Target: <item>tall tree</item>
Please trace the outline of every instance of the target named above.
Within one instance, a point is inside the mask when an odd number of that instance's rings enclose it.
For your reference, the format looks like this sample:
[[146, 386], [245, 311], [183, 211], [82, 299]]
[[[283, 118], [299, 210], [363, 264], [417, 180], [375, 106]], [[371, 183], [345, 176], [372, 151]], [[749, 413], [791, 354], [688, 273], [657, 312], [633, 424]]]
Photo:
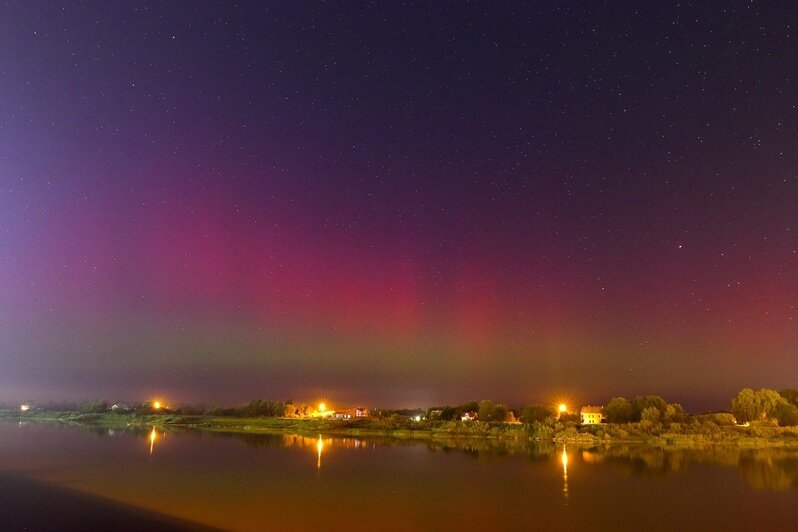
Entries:
[[554, 416], [553, 410], [543, 405], [537, 404], [531, 404], [521, 408], [520, 417], [521, 421], [525, 423], [543, 422]]
[[628, 423], [633, 421], [634, 411], [632, 404], [628, 400], [623, 397], [617, 397], [610, 400], [608, 404], [604, 408], [604, 415], [608, 423]]
[[779, 392], [782, 398], [783, 398], [794, 406], [798, 407], [798, 390], [794, 389], [787, 388], [780, 391]]
[[774, 417], [776, 410], [781, 405], [789, 405], [788, 401], [782, 397], [779, 393], [771, 389], [764, 388], [757, 391], [744, 387], [732, 401], [732, 412], [738, 422], [746, 422], [758, 420], [766, 420]]

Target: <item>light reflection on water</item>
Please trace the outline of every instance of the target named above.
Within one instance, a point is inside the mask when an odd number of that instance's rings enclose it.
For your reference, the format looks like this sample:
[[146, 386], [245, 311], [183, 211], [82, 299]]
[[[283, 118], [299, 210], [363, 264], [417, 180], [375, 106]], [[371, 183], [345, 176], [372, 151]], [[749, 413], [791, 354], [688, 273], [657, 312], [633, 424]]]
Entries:
[[566, 499], [568, 498], [568, 474], [567, 470], [568, 462], [568, 455], [566, 451], [566, 447], [564, 444], [562, 447], [561, 459], [563, 471], [563, 494]]
[[[153, 427], [135, 430], [35, 425], [0, 424], [0, 472], [12, 470], [52, 483], [212, 526], [244, 530], [262, 528], [263, 519], [301, 529], [346, 522], [349, 529], [459, 529], [594, 528], [597, 518], [613, 524], [615, 529], [694, 528], [741, 529], [750, 524], [760, 530], [787, 519], [798, 519], [798, 449], [658, 448], [635, 445], [582, 447], [527, 442], [517, 446], [494, 441], [458, 439], [423, 441], [319, 435], [176, 432]], [[750, 523], [738, 513], [753, 501], [768, 515]]]

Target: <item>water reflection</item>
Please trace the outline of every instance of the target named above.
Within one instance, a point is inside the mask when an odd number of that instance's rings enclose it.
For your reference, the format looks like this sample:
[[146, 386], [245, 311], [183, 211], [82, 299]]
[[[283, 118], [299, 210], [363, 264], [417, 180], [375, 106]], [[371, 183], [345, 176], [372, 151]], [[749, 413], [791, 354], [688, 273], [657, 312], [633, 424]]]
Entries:
[[568, 486], [568, 474], [567, 470], [568, 462], [568, 456], [565, 445], [563, 445], [562, 450], [561, 456], [561, 460], [563, 471], [563, 494], [566, 499], [569, 497]]
[[153, 427], [149, 436], [150, 447], [149, 450], [149, 455], [152, 456], [154, 448], [154, 444], [156, 439], [156, 432], [154, 427]]
[[[157, 431], [155, 427], [152, 427], [150, 431], [146, 434], [146, 438], [149, 444], [149, 457], [151, 460], [155, 447], [155, 445], [159, 438], [166, 438], [166, 431], [161, 431], [160, 435]], [[114, 436], [116, 433], [109, 429], [108, 434]]]
[[713, 464], [728, 467], [735, 467], [750, 487], [759, 490], [780, 491], [794, 489], [798, 489], [798, 448], [745, 449], [737, 447], [678, 448], [625, 445], [619, 446], [596, 447], [582, 450], [581, 455], [584, 464], [607, 466], [617, 473], [628, 476], [658, 476], [687, 473], [695, 464]]
[[[383, 437], [363, 437], [312, 435], [289, 433], [228, 433], [191, 430], [168, 430], [180, 434], [180, 440], [173, 442], [178, 446], [190, 438], [234, 440], [254, 450], [270, 447], [300, 449], [308, 458], [308, 469], [321, 471], [323, 458], [328, 462], [336, 449], [356, 450], [365, 452], [384, 447], [421, 447], [435, 453], [458, 453], [485, 463], [501, 462], [516, 456], [524, 457], [529, 462], [554, 465], [559, 471], [562, 497], [573, 498], [575, 489], [583, 480], [582, 472], [605, 470], [621, 477], [658, 477], [689, 474], [695, 467], [708, 465], [734, 469], [751, 489], [767, 491], [798, 490], [798, 447], [778, 447], [763, 449], [755, 449], [732, 446], [682, 447], [649, 446], [638, 444], [581, 446], [577, 445], [557, 446], [550, 442], [520, 441], [516, 442], [471, 438], [440, 438], [420, 440]], [[153, 427], [133, 427], [117, 429], [85, 425], [48, 425], [47, 429], [53, 431], [73, 431], [77, 429], [102, 437], [112, 436], [115, 440], [132, 433], [146, 441], [150, 460], [167, 433], [166, 429]], [[44, 424], [13, 422], [21, 434]]]
[[[234, 439], [253, 449], [269, 447], [297, 448], [311, 450], [315, 455], [315, 469], [321, 470], [323, 456], [332, 449], [367, 449], [377, 446], [402, 447], [423, 445], [432, 452], [459, 452], [487, 463], [519, 454], [534, 462], [551, 460], [553, 455], [558, 457], [558, 465], [562, 470], [562, 494], [565, 499], [570, 497], [568, 466], [604, 467], [622, 476], [660, 476], [687, 473], [693, 465], [710, 464], [736, 468], [750, 487], [759, 490], [779, 491], [798, 489], [798, 448], [747, 449], [736, 447], [715, 446], [700, 448], [648, 446], [640, 444], [591, 446], [584, 447], [574, 446], [569, 453], [565, 445], [558, 449], [550, 442], [502, 442], [486, 439], [459, 439], [411, 440], [382, 437], [365, 438], [292, 434], [221, 433], [197, 433], [202, 437]], [[153, 427], [145, 433], [149, 443], [149, 456], [153, 454], [157, 441], [166, 435], [165, 431], [160, 433]], [[92, 431], [98, 435], [114, 435], [112, 430]]]

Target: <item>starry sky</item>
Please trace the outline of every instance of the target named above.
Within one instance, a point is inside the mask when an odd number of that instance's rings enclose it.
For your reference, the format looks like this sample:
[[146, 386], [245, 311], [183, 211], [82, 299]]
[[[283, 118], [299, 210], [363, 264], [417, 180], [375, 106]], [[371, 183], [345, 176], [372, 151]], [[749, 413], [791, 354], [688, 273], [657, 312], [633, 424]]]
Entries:
[[604, 404], [611, 396], [656, 392], [693, 410], [723, 408], [741, 387], [795, 387], [798, 371], [798, 14], [791, 2], [529, 2], [32, 2], [0, 1], [0, 401], [163, 397], [169, 400], [229, 404], [257, 398], [306, 400], [325, 397], [334, 404], [412, 406], [490, 398], [516, 405], [566, 396], [575, 402]]

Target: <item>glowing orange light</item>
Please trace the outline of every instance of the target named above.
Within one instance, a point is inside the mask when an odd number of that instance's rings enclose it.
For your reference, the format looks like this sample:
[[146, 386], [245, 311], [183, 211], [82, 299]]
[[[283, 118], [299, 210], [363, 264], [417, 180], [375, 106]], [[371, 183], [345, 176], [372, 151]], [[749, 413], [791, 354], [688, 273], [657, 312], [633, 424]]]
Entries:
[[568, 484], [567, 467], [568, 461], [568, 457], [565, 446], [564, 444], [563, 447], [561, 456], [561, 460], [563, 468], [563, 494], [565, 498], [569, 498]]
[[160, 409], [162, 405], [161, 406], [161, 402], [156, 400], [155, 402], [154, 400], [152, 407], [156, 410]]
[[561, 403], [560, 405], [559, 403], [558, 409], [561, 414], [567, 413], [567, 405], [563, 403]]
[[156, 438], [156, 432], [154, 427], [153, 427], [149, 437], [150, 443], [150, 447], [149, 454], [152, 455]]

